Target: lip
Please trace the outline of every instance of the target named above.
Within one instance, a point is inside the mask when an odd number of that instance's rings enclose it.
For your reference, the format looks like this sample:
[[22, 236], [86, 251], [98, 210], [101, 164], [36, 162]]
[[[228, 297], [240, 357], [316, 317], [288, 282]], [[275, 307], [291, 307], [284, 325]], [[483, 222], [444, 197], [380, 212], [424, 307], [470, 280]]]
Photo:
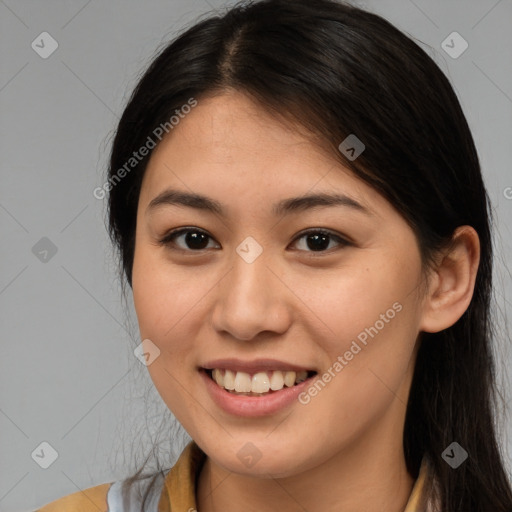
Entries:
[[301, 366], [286, 362], [273, 359], [257, 359], [250, 361], [245, 361], [234, 358], [227, 358], [223, 359], [219, 359], [206, 362], [200, 366], [204, 369], [212, 370], [216, 368], [221, 369], [228, 369], [234, 371], [241, 371], [252, 374], [262, 371], [270, 371], [274, 370], [287, 371], [294, 371], [298, 372], [303, 371], [318, 371], [314, 368]]
[[[259, 417], [273, 414], [288, 407], [293, 403], [298, 401], [298, 396], [310, 385], [312, 380], [318, 375], [316, 374], [308, 378], [304, 381], [291, 387], [285, 387], [282, 389], [263, 396], [251, 396], [237, 395], [229, 392], [217, 384], [208, 374], [204, 368], [200, 368], [199, 373], [205, 384], [207, 390], [215, 404], [227, 413], [241, 417]], [[258, 369], [263, 369], [259, 365]], [[279, 369], [274, 366], [273, 369]]]

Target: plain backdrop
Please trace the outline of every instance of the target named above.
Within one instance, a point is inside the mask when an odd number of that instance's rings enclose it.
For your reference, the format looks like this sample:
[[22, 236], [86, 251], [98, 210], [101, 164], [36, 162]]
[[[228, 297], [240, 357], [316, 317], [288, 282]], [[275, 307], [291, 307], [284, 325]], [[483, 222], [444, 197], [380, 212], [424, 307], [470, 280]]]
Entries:
[[[0, 102], [0, 231], [0, 315], [2, 339], [0, 365], [0, 511], [27, 512], [68, 493], [128, 476], [146, 455], [162, 423], [165, 427], [158, 456], [172, 463], [188, 439], [186, 434], [172, 423], [172, 417], [154, 389], [145, 368], [132, 353], [139, 340], [132, 305], [123, 303], [111, 250], [104, 225], [105, 202], [94, 197], [93, 190], [103, 184], [111, 136], [133, 86], [157, 49], [207, 11], [232, 4], [214, 0], [40, 0], [0, 0], [1, 45]], [[506, 318], [510, 317], [511, 278], [504, 264], [511, 259], [510, 226], [512, 222], [512, 57], [512, 0], [372, 0], [358, 4], [381, 15], [415, 39], [437, 61], [454, 86], [473, 132], [496, 219], [496, 298], [501, 336], [497, 349], [500, 387], [511, 407], [511, 377], [501, 370], [512, 362]], [[502, 436], [509, 470], [512, 466], [512, 425], [510, 417]], [[468, 48], [455, 59], [441, 45], [455, 31], [452, 53]]]

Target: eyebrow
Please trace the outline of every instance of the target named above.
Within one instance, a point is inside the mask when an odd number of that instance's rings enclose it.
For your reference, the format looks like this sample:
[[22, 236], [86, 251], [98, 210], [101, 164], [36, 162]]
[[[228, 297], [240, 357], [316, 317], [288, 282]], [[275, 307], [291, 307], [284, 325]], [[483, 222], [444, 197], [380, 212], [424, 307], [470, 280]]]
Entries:
[[[290, 198], [282, 200], [274, 205], [272, 211], [275, 216], [285, 215], [319, 207], [329, 207], [344, 206], [365, 214], [371, 216], [372, 212], [354, 199], [343, 194], [317, 193], [298, 197]], [[164, 205], [175, 205], [188, 207], [211, 212], [219, 215], [225, 217], [225, 213], [221, 203], [213, 199], [199, 194], [186, 192], [172, 189], [167, 189], [151, 200], [146, 210], [146, 214], [151, 212]]]

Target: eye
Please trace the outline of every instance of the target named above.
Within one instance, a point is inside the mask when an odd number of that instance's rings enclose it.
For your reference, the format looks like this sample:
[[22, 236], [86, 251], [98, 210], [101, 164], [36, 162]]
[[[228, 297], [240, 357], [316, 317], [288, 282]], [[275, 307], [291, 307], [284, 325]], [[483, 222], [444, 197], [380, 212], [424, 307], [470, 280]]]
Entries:
[[[213, 240], [207, 233], [197, 228], [188, 227], [190, 228], [180, 228], [167, 233], [159, 242], [159, 244], [173, 248], [172, 246], [178, 246], [178, 249], [185, 250], [200, 251], [208, 248], [208, 239]], [[185, 247], [179, 245], [175, 241], [182, 238]]]
[[[168, 233], [159, 241], [160, 245], [168, 246], [173, 250], [176, 246], [179, 250], [196, 252], [208, 249], [208, 241], [214, 239], [204, 231], [197, 228], [188, 227], [186, 228], [179, 228]], [[337, 246], [345, 247], [351, 245], [351, 243], [335, 233], [325, 230], [318, 229], [306, 231], [302, 233], [295, 239], [293, 243], [305, 239], [305, 242], [299, 250], [304, 250], [307, 252], [325, 252], [330, 249], [332, 249], [331, 242], [336, 242]], [[176, 242], [181, 238], [183, 246]]]
[[339, 246], [343, 247], [351, 245], [351, 243], [340, 236], [327, 230], [318, 230], [311, 230], [304, 232], [293, 241], [296, 242], [305, 239], [305, 244], [302, 244], [302, 250], [305, 250], [304, 247], [308, 248], [307, 252], [326, 252], [327, 249], [331, 249], [330, 242], [335, 241]]

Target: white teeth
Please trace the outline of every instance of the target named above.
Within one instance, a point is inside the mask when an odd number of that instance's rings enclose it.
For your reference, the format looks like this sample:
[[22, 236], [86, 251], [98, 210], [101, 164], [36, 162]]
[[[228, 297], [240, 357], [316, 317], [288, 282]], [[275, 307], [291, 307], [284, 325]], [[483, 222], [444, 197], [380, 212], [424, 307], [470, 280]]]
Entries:
[[292, 371], [286, 371], [258, 372], [252, 376], [245, 372], [234, 372], [230, 370], [214, 369], [212, 372], [212, 378], [218, 385], [230, 391], [234, 391], [238, 393], [254, 393], [261, 394], [268, 393], [269, 390], [276, 391], [283, 389], [283, 387], [291, 387], [307, 379], [308, 371], [302, 371], [298, 372]]
[[217, 380], [217, 383], [225, 388], [225, 389], [230, 390], [234, 390], [235, 388], [235, 375], [232, 371], [228, 370], [226, 370], [224, 374], [224, 380], [223, 384], [220, 384]]
[[284, 384], [284, 377], [282, 372], [280, 371], [274, 371], [272, 374], [270, 381], [270, 389], [275, 390], [279, 390], [283, 388]]
[[252, 384], [250, 375], [244, 372], [237, 372], [236, 374], [234, 383], [235, 391], [240, 392], [251, 392]]
[[212, 376], [215, 381], [221, 386], [224, 386], [224, 377], [220, 369], [214, 369], [212, 373]]
[[290, 371], [292, 372], [286, 372], [284, 375], [284, 382], [285, 386], [290, 387], [294, 385], [295, 384], [296, 372], [294, 371]]
[[253, 375], [251, 385], [251, 391], [257, 393], [265, 393], [269, 391], [270, 387], [270, 380], [266, 372], [260, 372]]

